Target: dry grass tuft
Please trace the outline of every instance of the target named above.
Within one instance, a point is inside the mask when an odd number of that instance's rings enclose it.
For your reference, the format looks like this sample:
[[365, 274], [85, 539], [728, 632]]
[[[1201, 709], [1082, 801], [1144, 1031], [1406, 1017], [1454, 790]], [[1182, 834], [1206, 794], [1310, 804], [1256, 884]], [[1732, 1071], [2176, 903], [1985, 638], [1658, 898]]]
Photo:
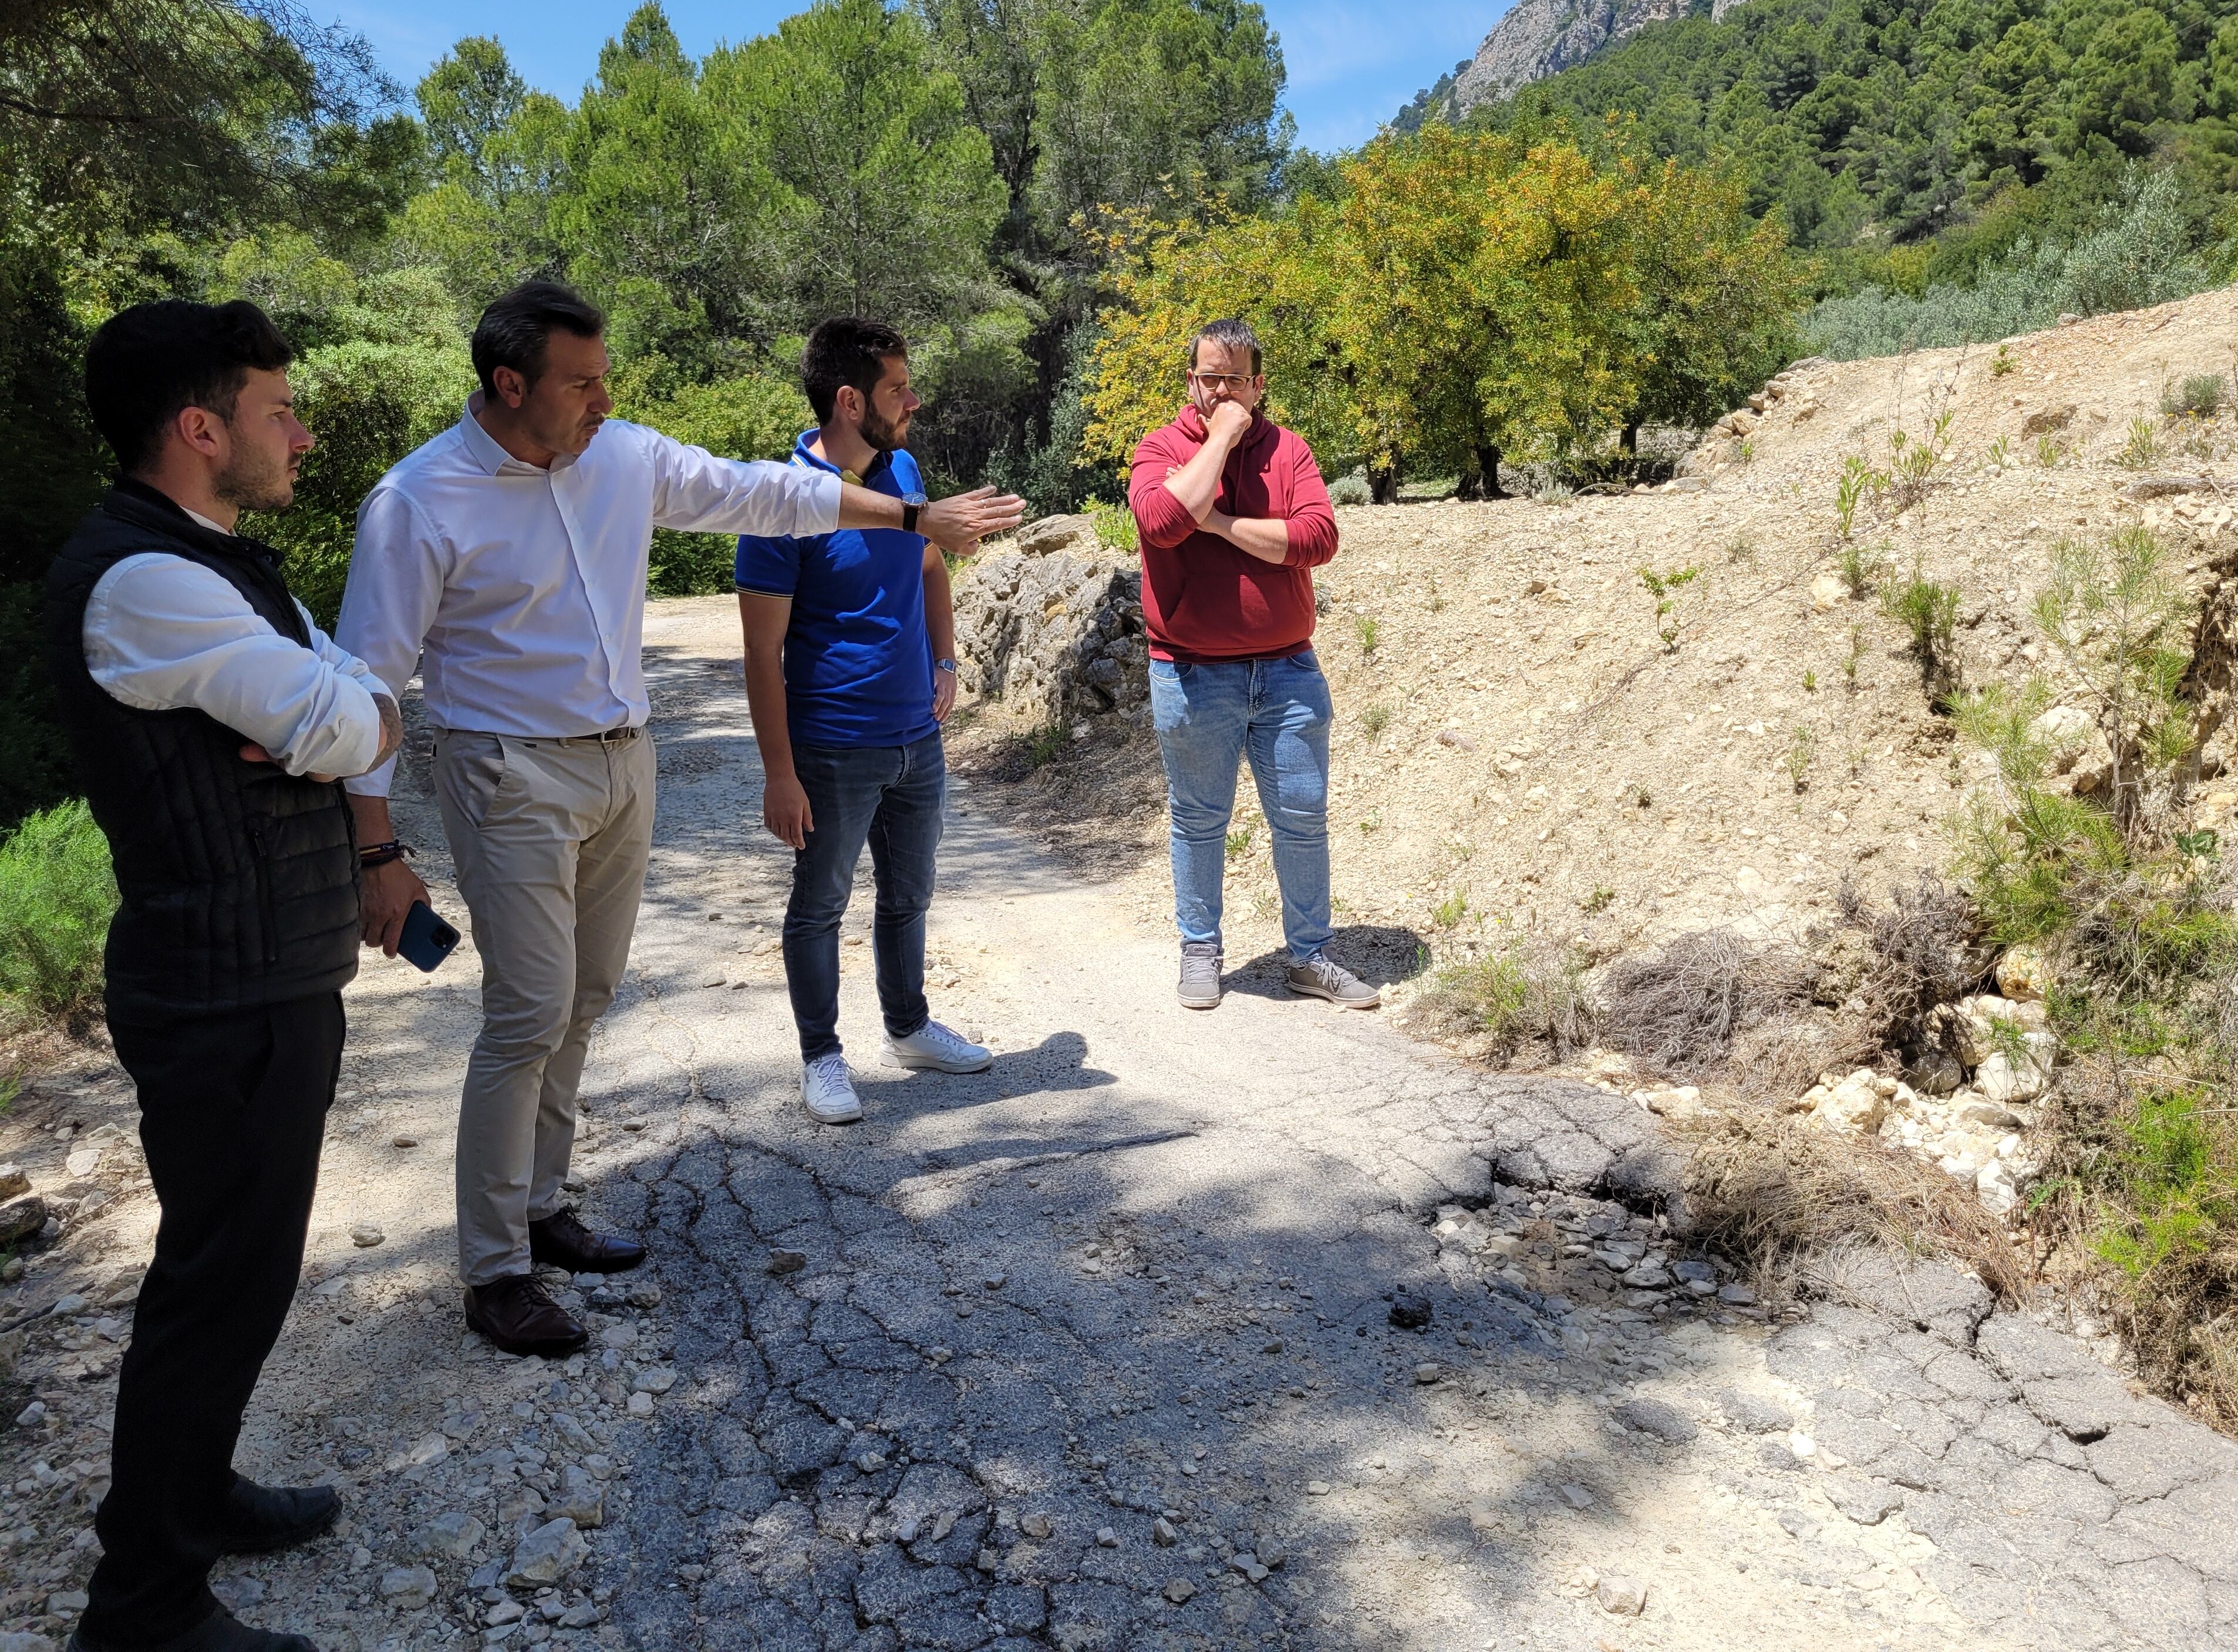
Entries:
[[1583, 981], [1587, 961], [1575, 948], [1543, 938], [1521, 939], [1475, 961], [1441, 969], [1411, 1002], [1408, 1013], [1431, 1034], [1455, 1041], [1468, 1054], [1504, 1065], [1528, 1048], [1541, 1048], [1559, 1061], [1592, 1041], [1594, 1013]]
[[1968, 898], [1932, 871], [1923, 869], [1910, 887], [1895, 887], [1889, 907], [1871, 907], [1860, 894], [1852, 874], [1844, 875], [1838, 898], [1843, 921], [1866, 936], [1870, 953], [1851, 998], [1867, 1033], [1886, 1050], [1917, 1049], [1924, 1040], [1926, 1015], [1934, 1006], [1972, 993], [1989, 969], [1989, 955], [1980, 945], [1980, 921]]
[[1836, 1243], [1860, 1238], [1916, 1252], [1939, 1252], [1970, 1267], [2005, 1302], [2018, 1301], [2028, 1276], [2000, 1224], [1966, 1188], [1901, 1150], [1866, 1139], [1831, 1134], [1766, 1113], [1712, 1115], [1697, 1128], [1684, 1180], [1689, 1218], [1699, 1237], [1751, 1272], [1761, 1293], [1791, 1295], [1803, 1265]]
[[1720, 928], [1679, 935], [1650, 956], [1619, 961], [1608, 970], [1600, 986], [1606, 1041], [1645, 1067], [1664, 1073], [1698, 1073], [1729, 1055], [1737, 1037], [1810, 1001], [1814, 971], [1807, 961], [1784, 948], [1755, 946], [1729, 929]]

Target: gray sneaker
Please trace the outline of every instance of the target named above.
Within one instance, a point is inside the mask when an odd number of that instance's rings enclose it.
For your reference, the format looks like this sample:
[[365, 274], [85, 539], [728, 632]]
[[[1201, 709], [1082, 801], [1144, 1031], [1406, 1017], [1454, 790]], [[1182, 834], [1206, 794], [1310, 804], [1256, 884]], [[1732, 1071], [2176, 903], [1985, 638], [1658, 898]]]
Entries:
[[1180, 1001], [1184, 1007], [1201, 1009], [1216, 1007], [1221, 1000], [1222, 951], [1217, 942], [1183, 942], [1182, 952], [1182, 965], [1177, 991]]
[[1286, 971], [1286, 983], [1293, 993], [1319, 997], [1347, 1008], [1371, 1008], [1380, 1005], [1380, 991], [1319, 953], [1305, 962], [1293, 962]]

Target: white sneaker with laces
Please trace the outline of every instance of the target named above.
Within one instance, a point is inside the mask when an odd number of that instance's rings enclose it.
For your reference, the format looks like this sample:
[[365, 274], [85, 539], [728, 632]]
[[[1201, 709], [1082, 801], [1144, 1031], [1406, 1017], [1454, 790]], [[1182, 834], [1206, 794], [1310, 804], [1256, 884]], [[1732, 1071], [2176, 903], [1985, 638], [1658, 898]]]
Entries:
[[858, 1121], [864, 1112], [851, 1080], [851, 1075], [844, 1054], [836, 1053], [804, 1064], [801, 1082], [803, 1105], [811, 1118], [820, 1124], [838, 1125]]
[[991, 1065], [992, 1054], [985, 1047], [974, 1044], [936, 1021], [928, 1021], [924, 1027], [905, 1038], [886, 1037], [883, 1059], [886, 1065], [913, 1070], [933, 1070], [952, 1074], [969, 1074], [984, 1071]]

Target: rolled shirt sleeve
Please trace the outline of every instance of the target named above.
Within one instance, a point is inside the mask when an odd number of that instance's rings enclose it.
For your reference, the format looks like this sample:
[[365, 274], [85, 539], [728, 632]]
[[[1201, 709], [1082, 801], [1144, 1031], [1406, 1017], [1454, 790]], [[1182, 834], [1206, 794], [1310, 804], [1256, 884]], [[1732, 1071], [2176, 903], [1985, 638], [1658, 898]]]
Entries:
[[814, 536], [838, 531], [841, 479], [831, 472], [771, 461], [743, 461], [719, 458], [700, 448], [647, 430], [655, 475], [653, 520], [656, 525], [676, 530], [722, 532], [770, 538]]
[[305, 619], [312, 641], [308, 648], [278, 632], [221, 574], [181, 558], [149, 552], [122, 559], [103, 576], [89, 598], [80, 634], [88, 667], [96, 682], [122, 704], [148, 711], [195, 708], [262, 747], [290, 774], [356, 772], [367, 767], [379, 750], [381, 734], [374, 673]]
[[[441, 599], [446, 573], [444, 544], [401, 490], [377, 486], [360, 508], [354, 547], [335, 633], [336, 644], [365, 664], [400, 705]], [[349, 780], [346, 789], [361, 796], [387, 796], [394, 777], [394, 758]]]

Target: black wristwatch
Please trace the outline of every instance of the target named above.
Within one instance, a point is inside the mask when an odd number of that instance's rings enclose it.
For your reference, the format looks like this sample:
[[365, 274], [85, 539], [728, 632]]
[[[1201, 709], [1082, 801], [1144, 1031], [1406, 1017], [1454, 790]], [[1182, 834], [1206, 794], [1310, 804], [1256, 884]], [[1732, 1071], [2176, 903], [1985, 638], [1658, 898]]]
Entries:
[[922, 491], [908, 492], [901, 497], [904, 506], [902, 527], [904, 532], [914, 532], [920, 512], [928, 505], [928, 498]]

